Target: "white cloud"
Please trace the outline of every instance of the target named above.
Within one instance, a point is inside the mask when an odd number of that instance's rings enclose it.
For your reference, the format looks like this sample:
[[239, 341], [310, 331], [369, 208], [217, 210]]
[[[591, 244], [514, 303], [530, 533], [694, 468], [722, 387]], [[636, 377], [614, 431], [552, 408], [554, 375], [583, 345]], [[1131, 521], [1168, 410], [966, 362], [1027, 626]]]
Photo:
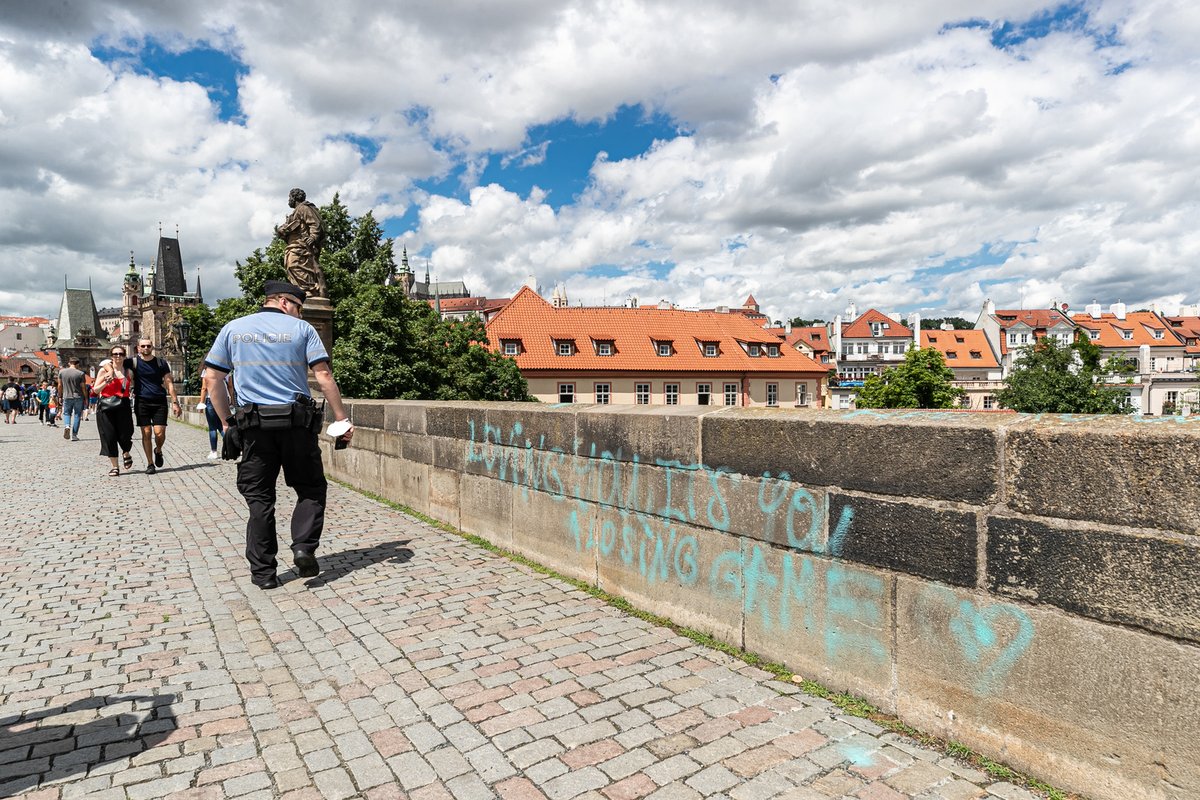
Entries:
[[[964, 16], [962, 3], [871, 4], [636, 0], [575, 0], [552, 7], [533, 0], [404, 3], [402, 10], [366, 2], [269, 4], [74, 1], [16, 5], [0, 24], [0, 273], [0, 312], [54, 313], [65, 271], [73, 285], [92, 283], [101, 304], [115, 303], [130, 248], [147, 263], [160, 221], [180, 225], [186, 263], [201, 267], [209, 298], [235, 293], [232, 263], [268, 241], [293, 185], [322, 203], [337, 191], [355, 214], [373, 207], [379, 219], [419, 210], [417, 227], [402, 238], [411, 254], [426, 253], [439, 280], [464, 278], [476, 293], [507, 294], [534, 273], [544, 286], [564, 279], [573, 301], [669, 298], [686, 305], [738, 304], [752, 291], [772, 317], [834, 315], [848, 303], [972, 317], [986, 295], [1003, 305], [1124, 300], [1132, 306], [1197, 296], [1191, 276], [1200, 248], [1196, 186], [1200, 181], [1200, 70], [1193, 53], [1200, 11], [1185, 2], [1089, 2], [1089, 28], [1074, 26], [1000, 50], [986, 27], [945, 28]], [[554, 143], [528, 140], [529, 128], [563, 119], [604, 120], [623, 104], [661, 111], [689, 132], [628, 159], [599, 159], [575, 201], [478, 183], [490, 160], [553, 165]], [[100, 63], [87, 49], [94, 42], [118, 44], [134, 55], [145, 36], [178, 51], [200, 41], [236, 53], [248, 71], [239, 81], [240, 121], [223, 123], [203, 87]], [[980, 21], [1023, 20], [1052, 6], [1027, 0], [992, 0], [969, 8]], [[953, 271], [939, 266], [991, 247], [1012, 248], [1002, 263]], [[417, 190], [414, 181], [455, 176], [469, 190], [461, 199]], [[379, 148], [368, 164], [349, 136], [370, 138]]]

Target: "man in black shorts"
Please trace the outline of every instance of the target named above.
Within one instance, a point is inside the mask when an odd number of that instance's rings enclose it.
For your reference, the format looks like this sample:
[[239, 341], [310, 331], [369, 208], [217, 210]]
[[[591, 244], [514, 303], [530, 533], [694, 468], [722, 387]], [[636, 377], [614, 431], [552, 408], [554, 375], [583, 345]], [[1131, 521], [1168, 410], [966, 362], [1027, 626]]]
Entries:
[[178, 418], [183, 414], [172, 379], [170, 367], [164, 359], [154, 356], [154, 347], [151, 340], [144, 338], [138, 341], [138, 351], [135, 358], [127, 360], [126, 365], [134, 374], [134, 413], [136, 425], [141, 429], [143, 447], [147, 462], [146, 474], [154, 474], [163, 464], [162, 448], [166, 437], [168, 394], [171, 401], [173, 413]]

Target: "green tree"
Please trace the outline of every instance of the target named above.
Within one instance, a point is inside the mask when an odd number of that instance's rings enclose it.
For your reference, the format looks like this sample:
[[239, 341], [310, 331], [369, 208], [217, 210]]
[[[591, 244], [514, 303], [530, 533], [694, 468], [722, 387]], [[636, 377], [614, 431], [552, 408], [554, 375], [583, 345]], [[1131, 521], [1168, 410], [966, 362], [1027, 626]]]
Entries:
[[1104, 367], [1101, 363], [1101, 349], [1080, 335], [1072, 344], [1064, 345], [1052, 337], [1045, 337], [1022, 349], [1003, 389], [996, 393], [996, 400], [1003, 407], [1026, 413], [1059, 413], [1126, 414], [1132, 411], [1125, 390], [1103, 384]]
[[856, 405], [861, 408], [953, 408], [961, 405], [966, 393], [953, 385], [954, 373], [946, 365], [941, 352], [931, 348], [911, 348], [906, 352], [904, 362], [877, 375], [868, 376], [857, 395]]
[[811, 319], [807, 319], [800, 317], [795, 317], [790, 320], [790, 323], [793, 328], [798, 327], [805, 327], [822, 326], [826, 324], [826, 320], [815, 318]]

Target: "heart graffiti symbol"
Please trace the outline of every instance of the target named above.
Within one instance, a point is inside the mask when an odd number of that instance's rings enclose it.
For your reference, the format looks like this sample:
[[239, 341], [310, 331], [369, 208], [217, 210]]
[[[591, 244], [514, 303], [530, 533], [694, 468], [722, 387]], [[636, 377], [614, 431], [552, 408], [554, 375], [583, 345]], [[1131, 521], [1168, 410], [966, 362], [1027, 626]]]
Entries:
[[981, 609], [969, 600], [961, 600], [949, 623], [949, 630], [964, 658], [978, 670], [974, 680], [974, 689], [983, 694], [994, 692], [1032, 642], [1035, 633], [1033, 624], [1029, 617], [1017, 607], [1007, 604], [993, 604]]

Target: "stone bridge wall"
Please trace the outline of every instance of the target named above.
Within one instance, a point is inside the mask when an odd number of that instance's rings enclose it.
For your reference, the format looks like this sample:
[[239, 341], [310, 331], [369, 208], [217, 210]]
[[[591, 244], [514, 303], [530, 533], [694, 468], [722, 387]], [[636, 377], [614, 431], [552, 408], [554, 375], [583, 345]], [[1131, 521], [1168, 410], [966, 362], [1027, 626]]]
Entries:
[[1099, 798], [1195, 798], [1200, 788], [1200, 422], [924, 412], [850, 412], [380, 401], [353, 401], [354, 447], [325, 455], [330, 475], [435, 517], [676, 621], [782, 664], [831, 688], [851, 691], [929, 732], [954, 739], [1063, 787]]

